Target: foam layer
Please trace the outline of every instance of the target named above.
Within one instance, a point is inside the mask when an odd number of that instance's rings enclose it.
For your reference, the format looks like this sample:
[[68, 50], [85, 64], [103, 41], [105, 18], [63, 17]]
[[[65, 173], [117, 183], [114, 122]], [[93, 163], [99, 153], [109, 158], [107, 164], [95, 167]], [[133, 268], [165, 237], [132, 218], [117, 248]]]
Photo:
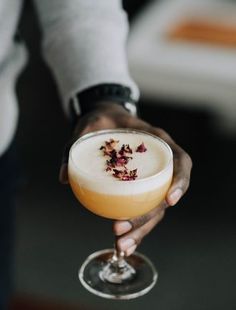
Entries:
[[[126, 195], [145, 192], [152, 190], [159, 186], [161, 186], [169, 180], [172, 174], [172, 154], [168, 146], [152, 136], [144, 133], [136, 132], [125, 132], [109, 131], [89, 138], [83, 137], [83, 139], [74, 144], [70, 152], [69, 167], [69, 175], [74, 181], [78, 182], [80, 186], [97, 192], [116, 195], [119, 194]], [[126, 166], [130, 170], [137, 169], [138, 178], [133, 181], [121, 181], [113, 177], [111, 173], [105, 171], [107, 156], [104, 156], [100, 148], [104, 143], [111, 139], [120, 141], [115, 148], [120, 149], [123, 144], [129, 144], [133, 151], [132, 158]], [[135, 153], [136, 147], [142, 143], [146, 145], [147, 151], [143, 153]]]

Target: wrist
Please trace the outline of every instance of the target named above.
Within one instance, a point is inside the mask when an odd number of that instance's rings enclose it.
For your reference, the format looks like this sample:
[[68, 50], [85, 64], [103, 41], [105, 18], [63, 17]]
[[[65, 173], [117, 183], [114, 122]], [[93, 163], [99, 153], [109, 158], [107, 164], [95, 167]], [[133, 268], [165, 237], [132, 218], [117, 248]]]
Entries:
[[121, 103], [114, 101], [102, 100], [93, 103], [93, 110], [91, 110], [91, 113], [97, 113], [95, 112], [106, 113], [114, 113], [125, 114], [130, 115], [130, 112], [123, 106], [119, 104]]
[[70, 101], [70, 113], [71, 119], [78, 119], [79, 116], [83, 116], [96, 110], [104, 110], [116, 109], [119, 111], [126, 110], [130, 115], [137, 116], [137, 107], [135, 102], [131, 97], [131, 90], [127, 87], [121, 85], [115, 84], [99, 84], [99, 85], [91, 87], [75, 95]]

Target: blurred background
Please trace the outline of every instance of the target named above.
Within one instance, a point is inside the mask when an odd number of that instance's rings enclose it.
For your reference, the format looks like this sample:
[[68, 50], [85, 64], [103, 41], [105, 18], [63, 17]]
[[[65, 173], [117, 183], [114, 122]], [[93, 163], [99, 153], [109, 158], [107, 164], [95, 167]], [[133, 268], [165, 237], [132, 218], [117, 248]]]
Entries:
[[40, 33], [34, 8], [28, 0], [25, 5], [20, 25], [21, 34], [27, 45], [30, 53], [29, 64], [18, 81], [17, 92], [21, 111], [17, 139], [23, 176], [18, 197], [15, 272], [16, 296], [12, 304], [12, 309], [105, 309], [140, 310], [144, 308], [166, 310], [236, 309], [235, 283], [236, 271], [235, 264], [236, 258], [235, 205], [233, 195], [236, 189], [235, 181], [236, 155], [236, 21], [236, 1], [190, 0], [140, 1], [124, 0], [124, 6], [128, 13], [131, 24], [130, 36], [128, 42], [128, 54], [131, 73], [141, 89], [140, 111], [143, 118], [155, 125], [164, 128], [192, 157], [194, 164], [191, 186], [187, 194], [178, 205], [168, 210], [162, 223], [144, 240], [139, 250], [147, 255], [155, 264], [159, 272], [159, 281], [150, 293], [140, 299], [122, 302], [105, 300], [92, 295], [81, 286], [77, 278], [78, 268], [87, 256], [94, 251], [112, 246], [113, 238], [110, 221], [95, 216], [83, 209], [74, 198], [69, 188], [58, 183], [58, 174], [63, 146], [69, 136], [68, 124], [63, 114], [55, 83], [41, 57], [40, 46]]

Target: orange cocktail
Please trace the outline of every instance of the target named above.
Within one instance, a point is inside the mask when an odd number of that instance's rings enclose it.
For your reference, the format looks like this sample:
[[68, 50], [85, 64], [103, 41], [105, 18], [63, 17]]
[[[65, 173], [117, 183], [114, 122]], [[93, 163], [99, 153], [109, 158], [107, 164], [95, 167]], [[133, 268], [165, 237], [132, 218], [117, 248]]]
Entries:
[[[172, 154], [168, 145], [158, 138], [143, 132], [131, 131], [125, 132], [114, 131], [104, 132], [97, 135], [87, 135], [74, 144], [71, 150], [69, 166], [69, 176], [70, 184], [75, 195], [80, 202], [88, 209], [92, 212], [100, 216], [113, 219], [127, 219], [145, 214], [160, 204], [165, 197], [171, 182], [173, 169], [172, 158]], [[128, 173], [137, 169], [135, 178], [126, 180], [115, 176], [114, 171], [123, 171], [127, 169]], [[110, 156], [110, 152], [116, 152], [119, 160], [125, 154], [128, 159], [128, 162], [123, 162], [109, 166]], [[104, 146], [108, 141], [114, 141], [111, 149], [106, 150]], [[128, 146], [127, 152], [121, 152], [123, 145]], [[138, 146], [144, 146], [145, 150], [137, 151]]]
[[71, 177], [70, 183], [72, 187], [73, 191], [75, 195], [80, 201], [84, 206], [92, 212], [100, 216], [113, 219], [127, 219], [139, 216], [144, 214], [156, 207], [165, 197], [165, 195], [169, 187], [171, 179], [163, 185], [154, 190], [139, 194], [131, 195], [112, 195], [101, 193], [95, 192], [85, 188], [78, 186], [75, 181]]

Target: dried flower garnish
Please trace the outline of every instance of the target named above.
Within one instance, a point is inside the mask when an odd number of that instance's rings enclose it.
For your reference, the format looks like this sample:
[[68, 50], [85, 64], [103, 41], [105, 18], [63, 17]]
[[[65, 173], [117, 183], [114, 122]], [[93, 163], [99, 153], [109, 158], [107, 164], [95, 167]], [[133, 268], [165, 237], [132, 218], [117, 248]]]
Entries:
[[119, 141], [112, 139], [108, 140], [110, 141], [105, 141], [105, 147], [104, 145], [100, 147], [100, 150], [103, 150], [104, 155], [108, 155], [109, 156], [114, 151], [116, 150], [114, 149], [116, 145], [117, 145]]
[[147, 151], [147, 149], [144, 144], [143, 142], [137, 147], [136, 152], [138, 152], [142, 153]]
[[110, 155], [111, 158], [110, 159], [106, 161], [106, 165], [111, 168], [120, 167], [124, 167], [128, 162], [131, 158], [132, 157], [122, 156], [117, 156], [117, 152], [114, 156], [114, 152], [113, 155]]
[[130, 171], [122, 177], [122, 180], [125, 181], [129, 181], [134, 180], [138, 177], [137, 173], [137, 169], [135, 169]]
[[131, 160], [131, 157], [123, 156], [119, 156], [121, 157], [117, 157], [116, 161], [116, 165], [119, 166], [125, 166], [128, 162], [130, 158]]
[[123, 144], [119, 152], [120, 155], [131, 154], [133, 153], [131, 148], [130, 148], [129, 144]]
[[135, 178], [137, 178], [137, 168], [135, 169], [130, 171], [130, 177]]
[[123, 179], [122, 178], [127, 172], [126, 168], [125, 170], [123, 170], [113, 169], [112, 172], [113, 170], [113, 174], [112, 175], [117, 178], [119, 179]]
[[105, 141], [105, 143], [106, 147], [110, 147], [112, 149], [116, 148], [115, 147], [119, 142], [119, 140], [110, 139], [109, 141]]
[[[126, 166], [128, 163], [132, 158], [131, 156], [126, 156], [133, 153], [133, 151], [130, 147], [129, 144], [123, 144], [120, 150], [116, 150], [115, 148], [119, 142], [119, 141], [112, 139], [108, 140], [110, 141], [105, 141], [105, 145], [102, 145], [99, 149], [103, 151], [103, 155], [108, 157], [110, 158], [106, 160], [106, 167], [105, 171], [108, 172], [112, 172], [112, 175], [116, 178], [122, 181], [129, 181], [134, 180], [138, 177], [137, 173], [137, 169], [132, 170], [128, 170]], [[141, 143], [136, 149], [136, 152], [140, 152], [141, 153], [146, 152], [146, 148], [144, 144], [145, 143]], [[119, 167], [121, 169], [115, 169]]]
[[135, 180], [137, 177], [137, 169], [136, 169], [129, 171], [127, 169], [123, 170], [113, 169], [113, 176], [119, 179], [120, 180], [124, 181], [128, 181]]
[[105, 170], [107, 172], [111, 171], [113, 169], [109, 166], [107, 166]]

